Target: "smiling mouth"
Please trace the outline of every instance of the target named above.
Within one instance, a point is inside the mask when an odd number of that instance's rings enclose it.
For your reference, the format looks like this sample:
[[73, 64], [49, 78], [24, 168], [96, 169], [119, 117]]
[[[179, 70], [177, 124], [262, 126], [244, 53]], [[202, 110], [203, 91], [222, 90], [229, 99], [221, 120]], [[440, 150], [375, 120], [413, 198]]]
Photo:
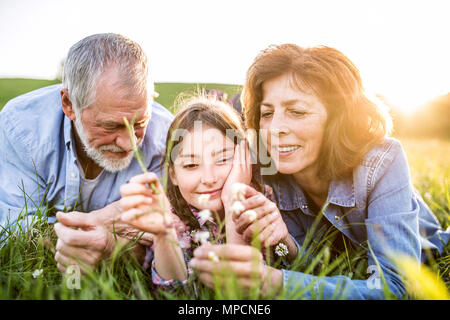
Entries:
[[220, 193], [222, 189], [221, 188], [219, 189], [209, 191], [201, 192], [197, 192], [200, 194], [208, 194], [212, 196], [214, 196]]
[[288, 153], [296, 150], [300, 148], [300, 145], [283, 145], [281, 146], [274, 146], [273, 149], [277, 151], [279, 153]]

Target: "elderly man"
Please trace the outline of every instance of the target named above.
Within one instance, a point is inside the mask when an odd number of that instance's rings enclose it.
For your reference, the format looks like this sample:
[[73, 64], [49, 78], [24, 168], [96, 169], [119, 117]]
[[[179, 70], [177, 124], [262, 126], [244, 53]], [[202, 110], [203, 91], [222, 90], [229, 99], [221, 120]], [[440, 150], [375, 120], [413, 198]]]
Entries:
[[[138, 231], [119, 221], [120, 209], [117, 202], [120, 198], [119, 187], [142, 170], [133, 158], [132, 144], [123, 120], [134, 121], [133, 130], [137, 144], [141, 146], [148, 170], [160, 175], [160, 171], [167, 131], [173, 117], [171, 113], [153, 100], [153, 84], [147, 85], [148, 71], [146, 55], [138, 44], [127, 38], [116, 34], [96, 34], [81, 40], [70, 49], [64, 67], [62, 84], [39, 89], [11, 100], [0, 113], [0, 225], [4, 228], [23, 222], [26, 215], [52, 208], [57, 210], [55, 228], [58, 237], [56, 259], [59, 270], [64, 271], [68, 265], [78, 263], [84, 271], [93, 267], [101, 260], [109, 256], [117, 243], [125, 243], [139, 235]], [[140, 238], [139, 245], [135, 247], [136, 257], [142, 257], [145, 251], [143, 245], [151, 245], [151, 235], [147, 234]], [[50, 217], [48, 222], [54, 222], [56, 218]]]

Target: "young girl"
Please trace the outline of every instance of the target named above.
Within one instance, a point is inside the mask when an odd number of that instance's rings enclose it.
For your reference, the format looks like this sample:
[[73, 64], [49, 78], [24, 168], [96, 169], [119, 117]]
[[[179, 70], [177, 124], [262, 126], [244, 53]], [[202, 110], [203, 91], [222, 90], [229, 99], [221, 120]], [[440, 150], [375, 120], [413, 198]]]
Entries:
[[[122, 220], [142, 230], [154, 234], [154, 243], [146, 257], [147, 263], [151, 263], [153, 284], [164, 286], [177, 286], [188, 278], [189, 273], [185, 261], [190, 259], [195, 245], [208, 241], [249, 245], [251, 243], [238, 233], [232, 215], [233, 211], [240, 212], [233, 200], [232, 186], [236, 183], [252, 185], [256, 201], [248, 218], [250, 222], [255, 218], [254, 214], [271, 213], [266, 209], [275, 206], [270, 200], [270, 192], [267, 188], [264, 196], [255, 190], [261, 189], [252, 177], [251, 159], [240, 117], [231, 107], [222, 102], [202, 97], [196, 97], [187, 102], [184, 108], [176, 116], [168, 132], [166, 145], [167, 193], [165, 193], [155, 174], [151, 173], [142, 174], [132, 178], [128, 184], [122, 186], [120, 203], [123, 209]], [[259, 240], [267, 247], [271, 246], [272, 227], [282, 221], [280, 213], [273, 215], [267, 214], [266, 219], [259, 224], [260, 231]], [[286, 228], [277, 231], [278, 237], [291, 241]], [[225, 238], [221, 236], [223, 226], [225, 230]], [[217, 258], [212, 254], [209, 258], [213, 261]], [[148, 186], [153, 183], [153, 189]]]

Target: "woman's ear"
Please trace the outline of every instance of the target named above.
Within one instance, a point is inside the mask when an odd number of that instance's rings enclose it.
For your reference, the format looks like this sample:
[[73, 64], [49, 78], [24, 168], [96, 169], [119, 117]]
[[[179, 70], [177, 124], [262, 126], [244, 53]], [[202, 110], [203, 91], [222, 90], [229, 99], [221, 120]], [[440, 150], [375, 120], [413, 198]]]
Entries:
[[174, 168], [169, 168], [169, 178], [170, 178], [172, 183], [174, 186], [178, 186], [178, 184], [175, 173], [173, 169]]

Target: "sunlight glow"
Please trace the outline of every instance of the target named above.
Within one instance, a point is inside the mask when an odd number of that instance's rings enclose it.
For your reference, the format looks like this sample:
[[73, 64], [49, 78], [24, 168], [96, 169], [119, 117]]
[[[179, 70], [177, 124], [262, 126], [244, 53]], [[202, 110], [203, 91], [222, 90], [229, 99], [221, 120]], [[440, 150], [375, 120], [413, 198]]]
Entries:
[[51, 79], [56, 76], [61, 61], [72, 44], [90, 34], [102, 32], [114, 32], [121, 33], [139, 42], [149, 56], [151, 77], [157, 82], [201, 82], [243, 84], [246, 70], [259, 52], [270, 44], [295, 43], [302, 46], [325, 45], [337, 48], [348, 56], [361, 71], [364, 81], [370, 85], [370, 89], [386, 97], [405, 111], [414, 110], [426, 101], [436, 96], [450, 91], [450, 43], [447, 39], [450, 21], [447, 17], [449, 2], [445, 0], [393, 1], [384, 0], [374, 1], [347, 0], [338, 2], [330, 0], [308, 1], [268, 0], [252, 1], [230, 0], [226, 1], [208, 0], [181, 1], [177, 0], [153, 1], [131, 0], [124, 1], [114, 0], [80, 0], [76, 2], [68, 0], [41, 0], [37, 6], [34, 0], [16, 0], [12, 1], [0, 1], [0, 41], [4, 50], [0, 50], [0, 77], [25, 77]]

